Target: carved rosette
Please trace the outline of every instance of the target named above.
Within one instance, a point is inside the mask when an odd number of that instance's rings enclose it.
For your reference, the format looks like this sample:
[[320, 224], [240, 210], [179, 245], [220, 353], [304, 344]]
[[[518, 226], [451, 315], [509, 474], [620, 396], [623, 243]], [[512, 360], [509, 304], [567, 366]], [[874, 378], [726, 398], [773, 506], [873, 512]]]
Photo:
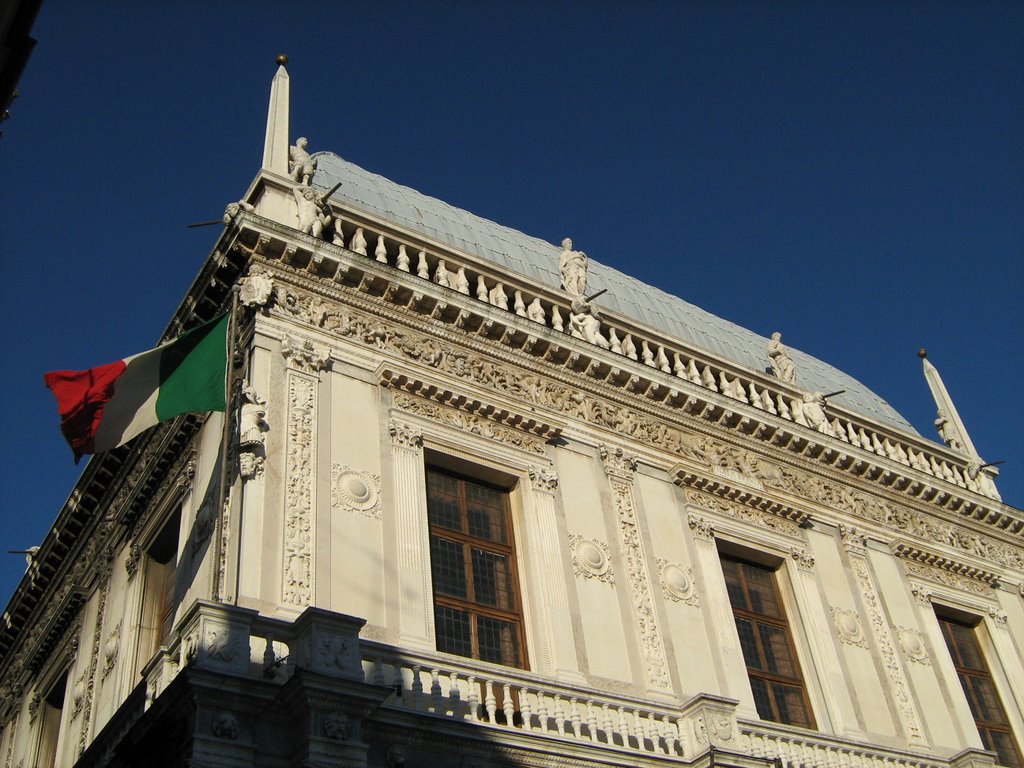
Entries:
[[635, 457], [628, 455], [620, 448], [611, 448], [601, 445], [599, 450], [611, 488], [617, 517], [618, 529], [632, 605], [636, 616], [647, 679], [650, 687], [667, 691], [671, 686], [666, 653], [657, 623], [652, 594], [653, 590], [646, 566], [646, 559], [639, 530], [632, 489], [633, 474], [637, 463]]
[[573, 570], [576, 575], [614, 585], [614, 573], [610, 563], [609, 549], [607, 544], [596, 539], [587, 538], [577, 534], [570, 534], [569, 538], [572, 557]]
[[554, 493], [558, 486], [558, 475], [553, 469], [531, 466], [528, 471], [532, 486], [534, 490], [547, 493]]
[[381, 479], [380, 475], [341, 464], [333, 464], [331, 470], [331, 507], [358, 513], [373, 519], [380, 519], [382, 513], [381, 496]]
[[304, 606], [312, 603], [312, 589], [315, 528], [315, 478], [317, 405], [317, 380], [314, 376], [294, 370], [288, 373], [288, 407], [285, 496], [284, 540], [283, 545], [284, 560], [282, 594], [283, 602], [296, 606]]
[[924, 743], [923, 729], [919, 714], [910, 693], [908, 681], [896, 651], [882, 607], [870, 573], [867, 559], [862, 556], [852, 556], [850, 560], [854, 573], [867, 613], [876, 646], [880, 651], [883, 664], [901, 721], [911, 742], [916, 743]]
[[868, 649], [868, 642], [859, 615], [853, 611], [841, 607], [831, 606], [830, 609], [835, 629], [840, 641], [846, 644]]
[[423, 436], [421, 431], [412, 425], [392, 419], [389, 422], [389, 433], [395, 446], [408, 449], [415, 450], [422, 448], [423, 442]]
[[912, 662], [928, 665], [930, 664], [930, 659], [924, 639], [921, 633], [916, 629], [905, 627], [894, 627], [897, 640], [906, 658]]
[[665, 597], [675, 602], [682, 602], [693, 607], [699, 607], [700, 602], [695, 583], [693, 568], [670, 562], [660, 558], [658, 560], [660, 586]]

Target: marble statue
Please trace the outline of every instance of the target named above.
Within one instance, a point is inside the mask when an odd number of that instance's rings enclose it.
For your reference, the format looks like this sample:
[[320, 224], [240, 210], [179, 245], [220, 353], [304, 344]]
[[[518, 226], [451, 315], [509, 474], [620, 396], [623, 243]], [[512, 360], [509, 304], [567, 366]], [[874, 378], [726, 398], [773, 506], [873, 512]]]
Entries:
[[571, 238], [565, 238], [562, 242], [563, 249], [559, 258], [559, 267], [562, 286], [573, 298], [581, 298], [585, 296], [587, 281], [588, 259], [585, 253], [573, 250], [573, 244]]
[[239, 212], [244, 211], [252, 213], [256, 210], [253, 205], [243, 200], [228, 204], [222, 219], [223, 223], [227, 226], [235, 217]]
[[299, 182], [303, 185], [308, 185], [317, 167], [317, 160], [310, 155], [307, 151], [308, 140], [304, 137], [300, 137], [295, 144], [289, 147], [289, 174], [294, 181]]
[[242, 401], [241, 408], [239, 445], [243, 448], [250, 448], [264, 444], [264, 433], [266, 425], [264, 421], [266, 414], [266, 400], [258, 395], [254, 388], [247, 385], [242, 388], [241, 397]]
[[936, 428], [942, 440], [948, 448], [959, 451], [963, 448], [956, 434], [956, 431], [944, 409], [940, 408], [937, 413], [937, 417], [934, 422]]
[[317, 194], [314, 188], [307, 186], [301, 185], [293, 188], [293, 192], [298, 208], [298, 229], [304, 233], [319, 239], [323, 237], [325, 229], [331, 224], [332, 219], [329, 207], [323, 197]]
[[767, 347], [767, 353], [774, 376], [787, 383], [796, 384], [796, 371], [795, 366], [785, 347], [781, 342], [781, 333], [776, 331], [772, 335]]
[[819, 432], [826, 434], [833, 434], [824, 412], [825, 400], [823, 393], [819, 392], [808, 392], [803, 394], [801, 404], [801, 410], [808, 427], [815, 429]]
[[600, 332], [601, 325], [600, 314], [595, 306], [581, 299], [573, 299], [570, 315], [570, 332], [572, 336], [583, 339], [604, 349], [611, 349], [611, 344]]

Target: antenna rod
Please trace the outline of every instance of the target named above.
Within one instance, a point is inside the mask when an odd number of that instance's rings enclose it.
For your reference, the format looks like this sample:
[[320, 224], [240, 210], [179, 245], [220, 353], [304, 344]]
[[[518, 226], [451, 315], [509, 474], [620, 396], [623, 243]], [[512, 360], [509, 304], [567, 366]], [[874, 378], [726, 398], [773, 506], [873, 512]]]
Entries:
[[605, 288], [591, 295], [592, 296], [585, 297], [585, 301], [589, 302], [593, 300], [607, 292], [609, 289]]
[[218, 219], [216, 220], [211, 220], [187, 225], [187, 228], [197, 228], [201, 227], [210, 226], [223, 223], [222, 219]]
[[825, 400], [826, 399], [840, 395], [845, 393], [846, 390], [841, 390], [834, 392], [822, 395]]

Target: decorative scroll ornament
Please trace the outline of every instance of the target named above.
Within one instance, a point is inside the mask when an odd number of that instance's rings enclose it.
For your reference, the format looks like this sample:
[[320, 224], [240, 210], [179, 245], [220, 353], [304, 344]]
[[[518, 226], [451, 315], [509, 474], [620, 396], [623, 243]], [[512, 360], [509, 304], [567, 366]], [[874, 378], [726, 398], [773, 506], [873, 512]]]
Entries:
[[841, 607], [831, 606], [830, 609], [835, 629], [839, 638], [843, 643], [863, 648], [868, 648], [868, 642], [859, 616], [855, 612]]
[[595, 539], [591, 539], [575, 534], [569, 535], [574, 573], [585, 578], [593, 578], [608, 584], [614, 584], [614, 574], [610, 562], [608, 545]]
[[357, 469], [341, 464], [333, 464], [331, 468], [331, 499], [332, 507], [359, 513], [369, 518], [380, 519], [382, 510], [381, 499], [381, 479], [380, 475]]
[[330, 350], [318, 347], [308, 340], [295, 337], [287, 334], [281, 342], [281, 352], [290, 366], [296, 370], [312, 374], [316, 374], [330, 366]]
[[308, 605], [311, 601], [312, 589], [313, 561], [313, 464], [316, 453], [316, 381], [309, 376], [290, 374], [288, 385], [289, 404], [287, 434], [287, 459], [285, 493], [283, 601], [293, 605]]
[[138, 565], [141, 557], [141, 547], [136, 543], [132, 543], [129, 547], [125, 563], [125, 568], [129, 581], [134, 577], [138, 569]]
[[699, 607], [700, 603], [699, 596], [696, 589], [692, 567], [685, 567], [679, 564], [672, 563], [660, 558], [658, 560], [660, 585], [665, 596], [675, 602], [682, 602], [693, 607]]
[[104, 663], [103, 664], [103, 674], [104, 678], [112, 671], [116, 664], [118, 658], [122, 629], [122, 622], [118, 622], [106, 639], [103, 648]]
[[609, 477], [618, 480], [631, 482], [633, 473], [637, 466], [637, 457], [626, 454], [621, 447], [610, 448], [602, 444], [599, 449], [601, 459], [604, 464], [605, 470]]
[[904, 654], [908, 660], [926, 665], [930, 665], [930, 659], [924, 639], [921, 633], [916, 629], [904, 627], [894, 627], [897, 640]]
[[840, 523], [838, 527], [839, 532], [842, 543], [846, 551], [852, 554], [859, 554], [863, 555], [866, 551], [866, 547], [867, 537], [860, 530], [855, 527]]
[[804, 549], [796, 547], [792, 547], [790, 553], [792, 558], [799, 568], [806, 570], [813, 570], [815, 563], [815, 558], [808, 552]]

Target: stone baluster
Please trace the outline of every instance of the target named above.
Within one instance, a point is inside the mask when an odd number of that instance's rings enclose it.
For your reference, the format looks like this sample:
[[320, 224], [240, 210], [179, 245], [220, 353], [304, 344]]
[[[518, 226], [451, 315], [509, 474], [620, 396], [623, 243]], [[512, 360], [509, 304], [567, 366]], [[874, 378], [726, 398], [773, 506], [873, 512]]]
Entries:
[[472, 721], [479, 721], [479, 710], [480, 706], [479, 697], [479, 690], [475, 676], [470, 675], [467, 679], [467, 701], [469, 708], [469, 716]]
[[622, 343], [617, 334], [616, 329], [610, 327], [609, 332], [609, 338], [610, 350], [614, 353], [619, 354], [623, 354]]
[[570, 701], [570, 718], [573, 736], [578, 739], [582, 737], [582, 720], [578, 706], [578, 700], [576, 697], [572, 697]]
[[532, 730], [532, 708], [530, 702], [528, 689], [524, 686], [519, 688], [520, 706], [520, 710], [522, 718], [522, 725], [523, 729], [528, 731]]
[[644, 364], [650, 367], [655, 367], [655, 363], [654, 354], [646, 340], [641, 340], [641, 354]]
[[399, 270], [407, 273], [410, 272], [410, 258], [407, 252], [405, 244], [400, 244], [396, 261], [396, 265]]
[[421, 250], [418, 253], [417, 276], [423, 279], [429, 280], [430, 278], [428, 261], [425, 251]]
[[663, 726], [662, 731], [667, 754], [675, 756], [679, 755], [677, 731], [668, 714], [662, 717]]
[[644, 728], [645, 732], [651, 740], [652, 747], [654, 751], [660, 754], [664, 754], [664, 749], [662, 748], [660, 728], [654, 713], [648, 713]]
[[537, 692], [537, 711], [539, 722], [540, 731], [546, 732], [550, 731], [550, 725], [548, 717], [548, 712], [546, 702], [546, 697], [543, 691], [539, 690]]
[[715, 381], [714, 375], [709, 366], [705, 365], [701, 373], [701, 381], [702, 385], [714, 392], [719, 392], [718, 386]]
[[475, 295], [477, 299], [487, 303], [489, 298], [489, 292], [484, 278], [482, 275], [477, 277], [477, 283]]
[[551, 325], [554, 330], [558, 332], [564, 332], [564, 323], [557, 305], [552, 305], [551, 320]]
[[496, 717], [497, 709], [496, 700], [493, 689], [493, 681], [487, 679], [485, 683], [485, 694], [484, 705], [489, 724], [496, 724]]
[[638, 749], [643, 751], [647, 751], [647, 742], [651, 740], [649, 725], [646, 719], [642, 718], [638, 709], [634, 709], [633, 714], [633, 725], [634, 731], [637, 735]]
[[556, 693], [553, 698], [554, 719], [557, 733], [564, 736], [565, 734], [565, 718], [561, 695]]
[[667, 357], [663, 346], [659, 346], [655, 357], [655, 361], [660, 371], [667, 373], [671, 373], [672, 371], [670, 363]]
[[442, 287], [450, 287], [451, 284], [445, 260], [442, 259], [438, 261], [434, 274], [434, 282]]
[[507, 727], [514, 727], [514, 721], [515, 706], [512, 699], [511, 688], [509, 682], [502, 684], [502, 694], [503, 698], [502, 705], [502, 709]]
[[457, 672], [453, 671], [449, 674], [449, 699], [451, 703], [451, 709], [454, 716], [457, 716], [460, 710], [461, 696], [460, 684]]
[[431, 670], [431, 685], [430, 689], [431, 697], [431, 708], [434, 713], [439, 714], [444, 714], [442, 691], [440, 680], [440, 670], [435, 668]]
[[621, 706], [617, 708], [618, 718], [618, 729], [622, 746], [626, 747], [630, 747], [629, 735], [630, 737], [630, 730], [628, 722], [626, 718], [626, 711], [624, 707]]
[[785, 400], [781, 394], [776, 395], [776, 409], [779, 416], [788, 420], [792, 420], [792, 414]]
[[460, 267], [457, 271], [454, 286], [458, 292], [464, 295], [470, 295], [470, 290], [469, 280], [464, 267]]
[[413, 696], [413, 705], [415, 709], [420, 710], [423, 706], [423, 687], [422, 680], [420, 676], [421, 672], [421, 667], [415, 664], [412, 668], [412, 677], [411, 688]]
[[639, 359], [636, 346], [630, 334], [627, 333], [622, 342], [622, 353], [628, 358], [635, 361]]
[[592, 701], [588, 699], [586, 704], [587, 710], [587, 726], [590, 740], [593, 742], [598, 742], [598, 725], [597, 714]]
[[387, 251], [384, 237], [382, 234], [378, 236], [375, 249], [375, 261], [382, 263], [387, 263]]
[[605, 733], [606, 743], [613, 744], [614, 740], [613, 736], [614, 730], [611, 710], [609, 705], [606, 703], [602, 703], [602, 729]]

